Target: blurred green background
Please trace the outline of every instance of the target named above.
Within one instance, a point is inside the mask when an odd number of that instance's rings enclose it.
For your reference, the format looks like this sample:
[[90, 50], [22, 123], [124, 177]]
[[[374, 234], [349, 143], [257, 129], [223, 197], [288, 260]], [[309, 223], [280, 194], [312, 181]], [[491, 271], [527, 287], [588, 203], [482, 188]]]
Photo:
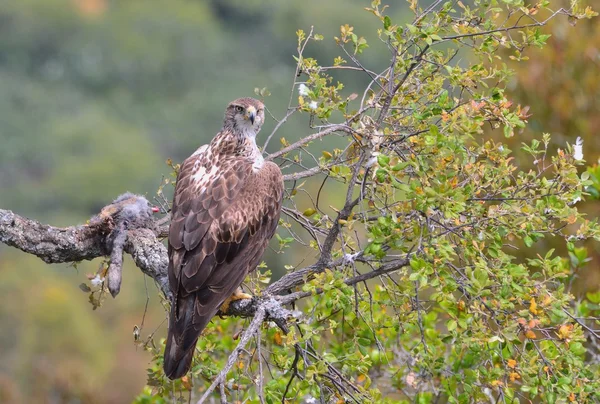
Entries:
[[[83, 222], [122, 192], [131, 191], [153, 197], [163, 177], [171, 172], [164, 160], [181, 161], [218, 131], [226, 103], [239, 96], [253, 96], [255, 87], [268, 87], [272, 95], [265, 100], [272, 115], [282, 117], [288, 102], [295, 67], [296, 29], [310, 30], [311, 25], [326, 39], [306, 52], [327, 66], [339, 53], [332, 38], [344, 22], [352, 25], [373, 44], [362, 59], [374, 70], [386, 65], [389, 55], [375, 37], [380, 22], [362, 9], [370, 3], [362, 0], [306, 0], [299, 2], [252, 0], [23, 0], [0, 2], [0, 207], [59, 227]], [[95, 312], [77, 286], [99, 267], [99, 260], [74, 266], [45, 264], [38, 259], [0, 245], [0, 402], [96, 403], [128, 402], [142, 390], [149, 355], [134, 345], [133, 326], [142, 324], [147, 299], [149, 303], [141, 334], [143, 338], [154, 331], [158, 337], [166, 334], [165, 313], [153, 284], [127, 260], [121, 293], [116, 300], [109, 299]], [[554, 36], [546, 49], [529, 53], [533, 61], [512, 66], [519, 71], [509, 87], [516, 102], [531, 106], [531, 127], [511, 140], [514, 151], [523, 139], [549, 131], [559, 147], [579, 136], [585, 139], [585, 160], [596, 162], [600, 148], [596, 135], [600, 128], [600, 26], [597, 19], [571, 27], [564, 20], [553, 23], [549, 30]], [[306, 114], [291, 119], [278, 134], [290, 141], [310, 133]], [[268, 253], [267, 262], [274, 269], [303, 260], [299, 252], [290, 251], [285, 256]], [[598, 250], [583, 279], [593, 288], [598, 284]], [[339, 75], [349, 92], [367, 82], [368, 77]], [[408, 18], [403, 4], [393, 4], [391, 12]], [[269, 119], [259, 137], [264, 140], [275, 124]], [[597, 217], [597, 206], [589, 203], [585, 208]], [[274, 138], [269, 149], [277, 149], [281, 143]]]

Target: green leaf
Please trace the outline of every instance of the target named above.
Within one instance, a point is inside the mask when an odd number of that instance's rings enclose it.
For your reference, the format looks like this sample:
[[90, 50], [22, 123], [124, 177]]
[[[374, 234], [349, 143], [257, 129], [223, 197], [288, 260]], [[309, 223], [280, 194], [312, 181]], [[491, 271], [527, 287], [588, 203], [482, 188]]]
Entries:
[[589, 301], [593, 303], [598, 304], [600, 303], [600, 290], [594, 293], [590, 292], [586, 292], [586, 296]]
[[307, 208], [303, 213], [304, 216], [309, 217], [315, 214], [316, 212], [317, 211], [313, 208]]
[[391, 21], [390, 17], [386, 15], [384, 18], [384, 27], [387, 31], [389, 29], [391, 25]]
[[81, 283], [79, 286], [79, 287], [82, 291], [87, 293], [92, 291], [91, 290], [90, 287], [86, 284], [85, 283]]
[[380, 154], [377, 157], [378, 164], [382, 167], [386, 167], [389, 165], [390, 157], [386, 155]]
[[456, 329], [457, 327], [457, 322], [454, 320], [449, 320], [446, 325], [447, 325], [447, 327], [448, 331], [452, 331]]

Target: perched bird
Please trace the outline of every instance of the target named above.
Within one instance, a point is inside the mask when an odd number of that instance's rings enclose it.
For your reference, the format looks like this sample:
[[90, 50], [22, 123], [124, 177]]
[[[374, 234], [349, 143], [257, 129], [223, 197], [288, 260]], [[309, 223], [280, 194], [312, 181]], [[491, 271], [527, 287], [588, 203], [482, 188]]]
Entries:
[[230, 103], [225, 112], [223, 127], [210, 143], [201, 147], [182, 164], [177, 178], [168, 241], [169, 261], [168, 276], [173, 298], [164, 361], [164, 373], [171, 379], [181, 378], [189, 370], [196, 343], [202, 331], [224, 303], [229, 299], [235, 299], [235, 294], [246, 275], [255, 269], [277, 227], [283, 196], [283, 179], [279, 166], [264, 160], [254, 140], [264, 121], [264, 104], [254, 98], [240, 98]]

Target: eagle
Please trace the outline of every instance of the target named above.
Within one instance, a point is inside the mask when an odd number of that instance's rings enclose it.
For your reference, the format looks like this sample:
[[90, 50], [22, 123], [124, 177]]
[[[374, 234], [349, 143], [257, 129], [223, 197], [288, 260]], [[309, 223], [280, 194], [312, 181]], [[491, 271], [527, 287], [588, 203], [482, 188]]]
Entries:
[[281, 209], [284, 189], [282, 173], [277, 164], [264, 160], [256, 144], [256, 137], [265, 119], [263, 102], [252, 98], [240, 98], [230, 103], [226, 109], [222, 128], [208, 145], [203, 145], [182, 163], [176, 181], [168, 240], [169, 265], [168, 269], [169, 285], [173, 296], [164, 359], [164, 370], [167, 377], [174, 379], [184, 376], [189, 370], [197, 341], [201, 333], [221, 307], [229, 304], [230, 299], [249, 297], [238, 290], [245, 277], [257, 267], [265, 250], [277, 227]]

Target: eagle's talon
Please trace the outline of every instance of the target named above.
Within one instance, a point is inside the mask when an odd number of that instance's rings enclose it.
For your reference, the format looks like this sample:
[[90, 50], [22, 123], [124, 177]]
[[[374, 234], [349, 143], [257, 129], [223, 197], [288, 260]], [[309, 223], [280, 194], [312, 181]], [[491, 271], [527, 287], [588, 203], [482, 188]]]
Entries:
[[224, 301], [219, 310], [221, 316], [228, 312], [229, 308], [229, 306], [233, 301], [246, 299], [250, 299], [254, 296], [244, 293], [241, 289], [238, 288], [233, 294]]

